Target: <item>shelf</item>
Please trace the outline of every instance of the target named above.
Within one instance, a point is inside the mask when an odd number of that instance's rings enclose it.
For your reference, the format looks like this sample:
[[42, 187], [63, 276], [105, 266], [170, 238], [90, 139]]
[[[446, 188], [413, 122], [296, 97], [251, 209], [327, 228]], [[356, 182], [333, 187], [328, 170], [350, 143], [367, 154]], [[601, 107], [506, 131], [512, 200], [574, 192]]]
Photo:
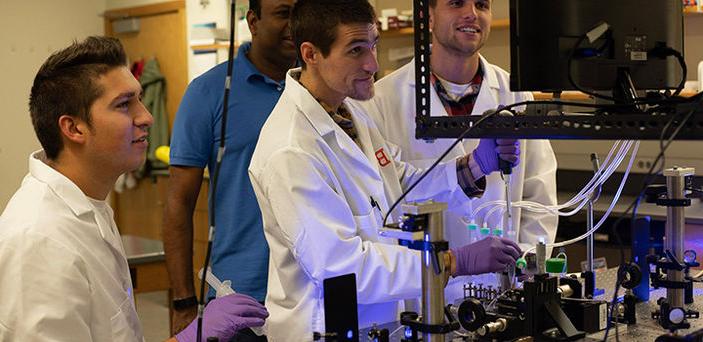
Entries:
[[405, 27], [407, 28], [396, 29], [392, 29], [384, 31], [380, 31], [380, 35], [384, 38], [391, 37], [395, 37], [412, 36], [414, 33], [414, 28], [412, 27]]
[[[223, 42], [221, 43], [210, 44], [192, 45], [190, 46], [192, 51], [206, 51], [210, 50], [227, 49], [229, 48], [229, 43], [227, 42]], [[239, 45], [235, 45], [235, 49], [237, 49]]]
[[686, 6], [684, 9], [684, 15], [699, 16], [703, 15], [703, 10], [699, 10], [696, 6]]
[[[383, 37], [394, 37], [411, 36], [414, 32], [413, 27], [406, 27], [408, 28], [394, 29], [388, 30], [380, 32]], [[503, 19], [497, 19], [492, 21], [491, 28], [494, 29], [506, 29], [510, 27], [510, 22], [508, 18]], [[684, 16], [703, 16], [703, 9], [699, 10], [696, 6], [686, 6], [684, 9]]]
[[[565, 91], [561, 93], [560, 100], [589, 100], [590, 98], [589, 96], [583, 93], [576, 91]], [[551, 93], [537, 92], [533, 92], [534, 100], [549, 100], [553, 99], [553, 94]]]
[[[381, 36], [385, 38], [390, 37], [397, 37], [412, 36], [414, 33], [414, 27], [405, 27], [407, 28], [396, 29], [392, 29], [384, 31], [380, 31]], [[493, 29], [500, 29], [509, 28], [509, 19], [499, 19], [493, 20], [491, 27]]]
[[504, 19], [499, 19], [493, 20], [491, 27], [493, 29], [500, 29], [509, 28], [510, 24], [510, 20], [506, 18]]
[[[560, 100], [591, 100], [590, 96], [580, 92], [576, 91], [564, 91], [561, 95]], [[551, 93], [537, 92], [533, 92], [534, 100], [549, 100], [553, 99], [553, 94]], [[690, 97], [698, 93], [692, 91], [683, 91], [681, 94], [682, 97]]]

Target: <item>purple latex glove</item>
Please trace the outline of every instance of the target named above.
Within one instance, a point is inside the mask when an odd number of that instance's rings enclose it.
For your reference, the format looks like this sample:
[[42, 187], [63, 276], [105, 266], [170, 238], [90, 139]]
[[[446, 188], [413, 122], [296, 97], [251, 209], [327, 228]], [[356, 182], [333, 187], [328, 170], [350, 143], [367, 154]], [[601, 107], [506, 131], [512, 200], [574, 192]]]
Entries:
[[515, 139], [495, 139], [488, 138], [480, 140], [479, 144], [473, 152], [473, 160], [477, 163], [484, 175], [488, 175], [493, 172], [500, 170], [499, 165], [499, 158], [511, 163], [513, 167], [518, 166], [520, 153], [519, 142]]
[[[202, 339], [213, 336], [218, 338], [221, 341], [229, 341], [235, 336], [237, 332], [245, 328], [262, 326], [265, 320], [269, 315], [265, 307], [252, 298], [242, 294], [232, 294], [211, 300], [207, 305], [204, 312], [203, 317]], [[176, 335], [176, 339], [180, 342], [191, 342], [196, 341], [197, 327], [197, 317], [182, 331]]]
[[491, 236], [468, 245], [451, 250], [456, 260], [456, 272], [455, 276], [479, 274], [493, 272], [500, 272], [506, 269], [506, 265], [514, 265], [516, 261], [521, 255], [521, 251], [518, 244], [508, 239]]

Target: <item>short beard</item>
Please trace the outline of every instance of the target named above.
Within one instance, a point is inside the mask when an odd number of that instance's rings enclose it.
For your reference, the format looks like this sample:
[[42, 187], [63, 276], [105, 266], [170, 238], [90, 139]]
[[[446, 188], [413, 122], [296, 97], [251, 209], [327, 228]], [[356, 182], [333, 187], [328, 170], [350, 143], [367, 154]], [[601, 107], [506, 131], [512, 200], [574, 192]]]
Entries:
[[362, 96], [358, 94], [354, 94], [350, 96], [348, 96], [352, 99], [360, 101], [365, 101], [369, 100], [373, 98], [375, 94], [375, 87], [372, 86], [369, 93], [368, 92], [368, 96]]

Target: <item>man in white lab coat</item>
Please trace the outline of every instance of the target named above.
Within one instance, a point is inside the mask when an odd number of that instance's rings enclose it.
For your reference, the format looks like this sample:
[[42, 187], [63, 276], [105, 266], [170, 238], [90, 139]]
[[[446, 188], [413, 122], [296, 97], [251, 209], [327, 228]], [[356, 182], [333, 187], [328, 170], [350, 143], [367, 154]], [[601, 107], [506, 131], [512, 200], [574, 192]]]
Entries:
[[[42, 65], [35, 78], [30, 97], [30, 112], [35, 131], [43, 149], [30, 155], [28, 174], [0, 217], [0, 341], [143, 341], [142, 329], [135, 310], [132, 284], [126, 257], [107, 197], [119, 175], [137, 168], [144, 162], [147, 148], [147, 130], [154, 120], [141, 101], [142, 88], [126, 66], [126, 56], [119, 41], [113, 38], [90, 37], [54, 54]], [[239, 329], [263, 324], [267, 311], [252, 298], [242, 295], [232, 295], [212, 301], [205, 309], [203, 336], [214, 336], [226, 340], [234, 336]], [[195, 341], [196, 325], [192, 322], [174, 341]]]
[[[398, 245], [395, 240], [380, 238], [377, 234], [388, 208], [420, 174], [420, 170], [391, 158], [391, 149], [357, 101], [373, 97], [374, 74], [377, 70], [376, 45], [378, 38], [374, 10], [366, 0], [299, 0], [293, 8], [291, 27], [303, 68], [289, 71], [284, 92], [263, 128], [249, 168], [250, 177], [262, 212], [264, 230], [271, 253], [266, 305], [270, 312], [265, 328], [270, 341], [311, 341], [313, 331], [324, 332], [323, 279], [354, 272], [357, 282], [359, 323], [361, 327], [398, 320], [398, 300], [419, 297], [421, 285], [421, 262], [419, 253]], [[477, 244], [456, 248], [446, 255], [443, 267], [450, 267], [452, 275], [467, 275], [502, 270], [519, 256], [519, 247], [511, 241], [494, 237]], [[476, 187], [466, 169], [465, 157], [441, 164], [417, 188], [428, 197], [439, 193], [460, 192]], [[507, 144], [502, 158], [517, 163], [518, 149], [514, 142]], [[498, 155], [493, 151], [488, 158], [497, 163]]]
[[[489, 62], [478, 53], [488, 38], [492, 17], [490, 0], [430, 0], [430, 26], [432, 35], [431, 76], [431, 116], [466, 115], [479, 115], [487, 110], [532, 99], [532, 94], [511, 92], [509, 86], [509, 76], [507, 72]], [[440, 139], [430, 142], [415, 139], [415, 76], [414, 61], [412, 61], [376, 83], [377, 94], [371, 102], [379, 111], [369, 111], [382, 134], [390, 142], [399, 146], [401, 159], [418, 167], [426, 167], [436, 160], [452, 143], [452, 139]], [[520, 144], [520, 164], [514, 168], [510, 181], [512, 201], [527, 200], [549, 205], [556, 205], [556, 160], [550, 144], [547, 140], [522, 140]], [[485, 174], [483, 168], [471, 166], [475, 179], [486, 181], [482, 196], [468, 201], [465, 196], [447, 196], [439, 199], [449, 203], [449, 209], [445, 215], [445, 235], [452, 246], [460, 246], [470, 241], [467, 225], [471, 218], [468, 213], [486, 201], [505, 200], [504, 183], [499, 173]], [[538, 214], [514, 208], [512, 219], [513, 233], [523, 250], [533, 246], [541, 236], [548, 242], [554, 242], [557, 226], [557, 217], [549, 214]], [[455, 157], [468, 154], [472, 157], [470, 163], [474, 164], [479, 139], [470, 139], [456, 146], [448, 157]], [[485, 222], [489, 228], [502, 227], [502, 222], [499, 210], [489, 217], [485, 217], [487, 210], [482, 210], [474, 220], [480, 226]], [[465, 280], [457, 279], [448, 288], [454, 288], [451, 298], [462, 294], [461, 285]], [[493, 139], [482, 139], [479, 144], [491, 144]]]

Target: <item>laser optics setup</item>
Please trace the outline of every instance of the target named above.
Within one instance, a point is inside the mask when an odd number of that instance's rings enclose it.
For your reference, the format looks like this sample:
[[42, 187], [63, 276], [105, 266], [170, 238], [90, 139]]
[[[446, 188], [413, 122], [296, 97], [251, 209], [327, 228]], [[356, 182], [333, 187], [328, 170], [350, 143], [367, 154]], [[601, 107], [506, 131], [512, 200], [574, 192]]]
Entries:
[[[697, 190], [693, 183], [694, 169], [685, 167], [662, 168], [667, 185], [645, 185], [647, 201], [667, 208], [663, 250], [597, 275], [594, 271], [594, 232], [604, 224], [619, 198], [632, 168], [641, 140], [659, 140], [661, 151], [649, 176], [673, 140], [701, 140], [703, 124], [703, 92], [687, 98], [679, 97], [686, 77], [686, 68], [683, 58], [683, 8], [680, 0], [624, 0], [615, 2], [603, 0], [510, 0], [511, 86], [512, 91], [545, 91], [557, 94], [563, 90], [578, 90], [596, 99], [598, 103], [582, 103], [553, 100], [508, 104], [482, 115], [431, 117], [429, 1], [414, 0], [415, 50], [416, 138], [428, 140], [450, 138], [460, 141], [466, 138], [573, 139], [616, 140], [604, 159], [591, 155], [594, 175], [577, 194], [562, 204], [552, 206], [526, 201], [499, 200], [486, 202], [468, 211], [465, 219], [468, 226], [487, 228], [487, 217], [498, 214], [503, 216], [501, 231], [516, 238], [511, 217], [515, 209], [572, 217], [586, 207], [587, 231], [578, 237], [557, 243], [540, 243], [525, 252], [515, 266], [499, 274], [500, 286], [477, 283], [465, 283], [463, 301], [446, 305], [444, 295], [447, 272], [442, 261], [449, 246], [443, 235], [443, 213], [447, 204], [432, 201], [401, 204], [403, 215], [397, 223], [386, 225], [378, 234], [405, 241], [408, 248], [419, 250], [422, 256], [422, 303], [420, 312], [403, 312], [394, 325], [374, 327], [355, 336], [367, 336], [370, 341], [590, 341], [622, 338], [663, 341], [703, 341], [703, 324], [699, 324], [694, 298], [696, 280], [690, 268], [699, 266], [695, 251], [684, 249], [685, 208], [691, 205], [690, 194]], [[587, 239], [587, 270], [579, 275], [565, 275], [565, 258], [549, 258], [548, 250], [562, 247]], [[598, 199], [603, 185], [622, 165], [625, 170], [614, 197], [600, 220], [594, 219], [594, 204]], [[646, 305], [651, 288], [655, 294], [665, 292], [653, 305]], [[600, 300], [596, 298], [596, 287], [613, 285]], [[575, 107], [595, 109], [590, 112], [572, 112], [565, 109]], [[502, 169], [503, 178], [509, 186], [510, 166]], [[618, 296], [620, 286], [626, 290], [621, 302]], [[330, 340], [348, 341], [336, 334]], [[515, 278], [527, 278], [520, 287]], [[635, 85], [648, 90], [645, 96]], [[641, 247], [648, 250], [648, 239]]]

